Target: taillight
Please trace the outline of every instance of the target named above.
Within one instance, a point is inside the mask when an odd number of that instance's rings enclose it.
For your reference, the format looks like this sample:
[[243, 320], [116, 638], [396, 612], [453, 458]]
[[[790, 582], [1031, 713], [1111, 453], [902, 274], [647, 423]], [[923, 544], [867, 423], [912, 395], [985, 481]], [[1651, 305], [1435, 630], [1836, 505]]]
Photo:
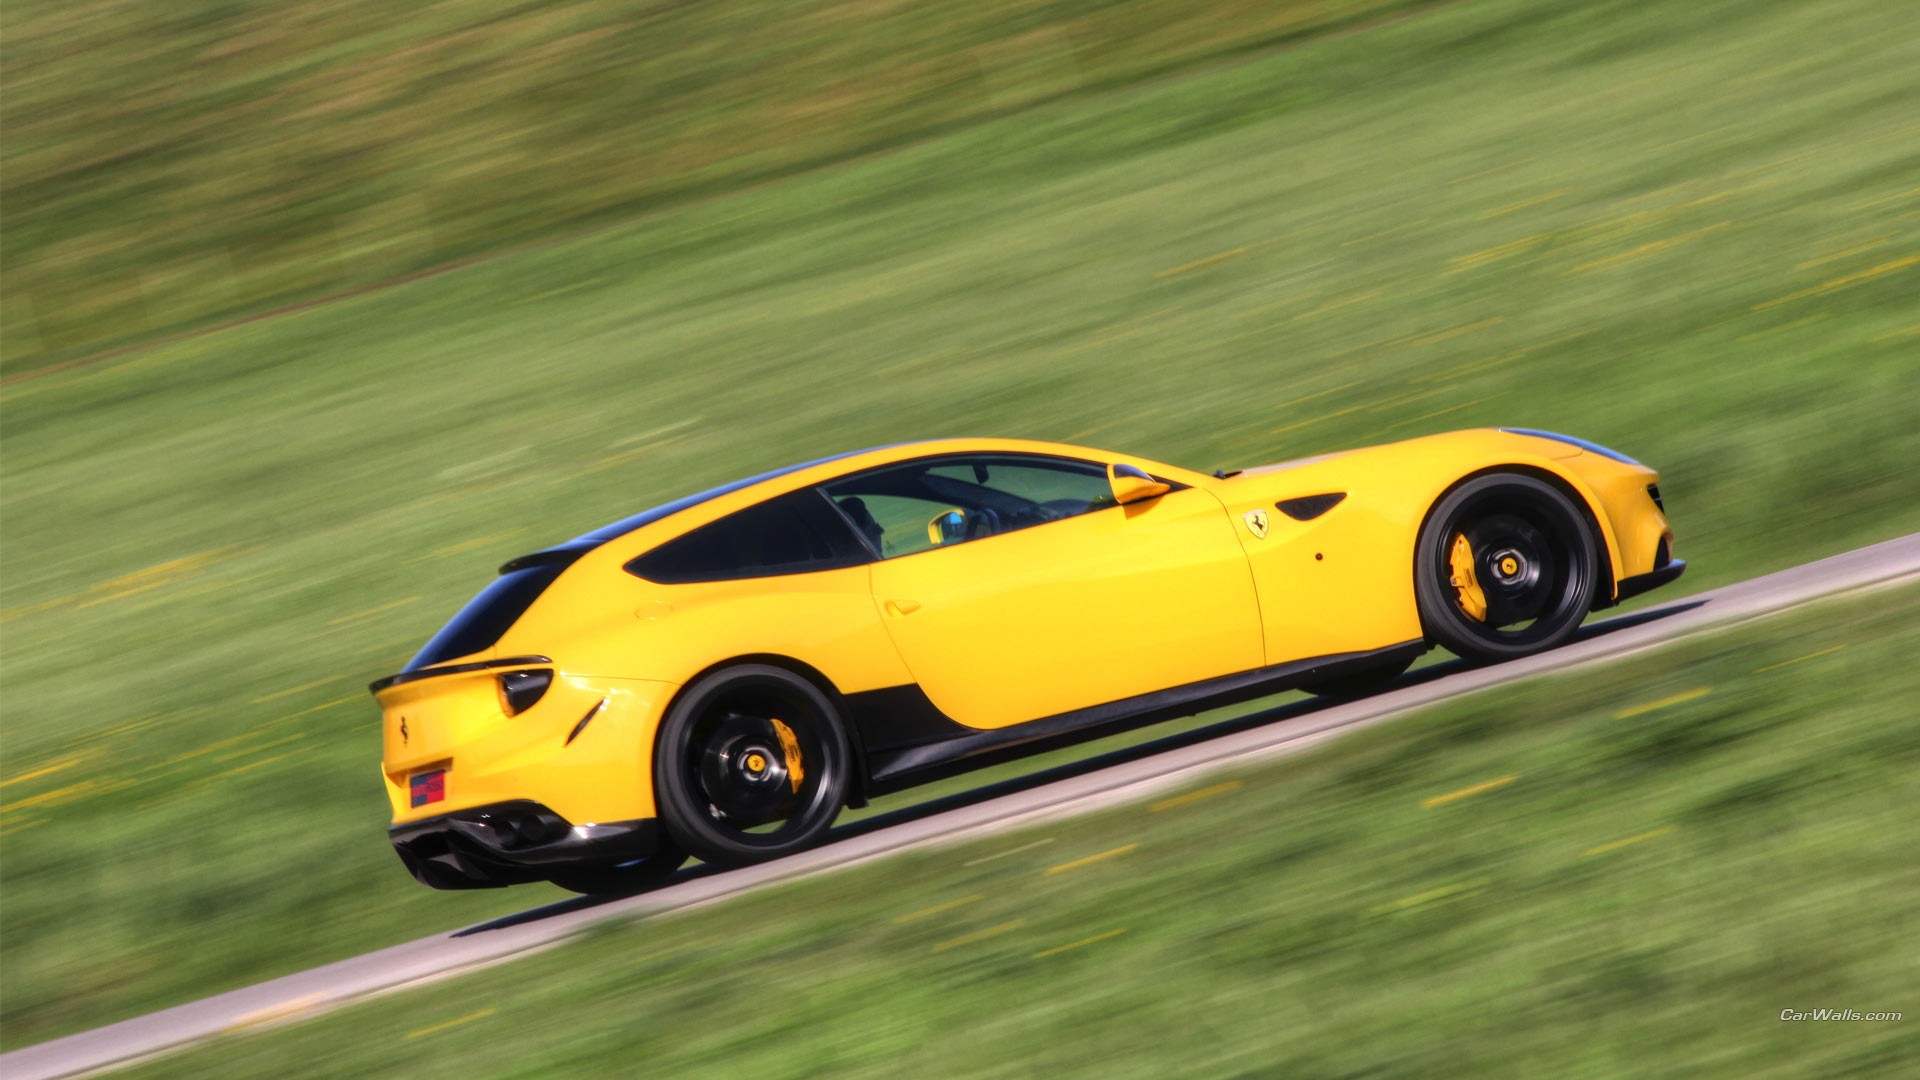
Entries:
[[551, 681], [553, 672], [549, 670], [524, 670], [505, 673], [499, 676], [500, 695], [504, 711], [511, 717], [529, 709], [543, 696]]

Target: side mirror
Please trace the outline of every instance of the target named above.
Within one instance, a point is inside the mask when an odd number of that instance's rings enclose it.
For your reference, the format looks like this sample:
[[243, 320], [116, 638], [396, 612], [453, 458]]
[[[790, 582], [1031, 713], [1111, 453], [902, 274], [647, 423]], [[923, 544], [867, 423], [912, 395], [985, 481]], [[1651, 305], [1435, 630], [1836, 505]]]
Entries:
[[1134, 465], [1114, 463], [1107, 466], [1108, 478], [1116, 503], [1123, 505], [1138, 502], [1164, 495], [1172, 489], [1170, 484], [1156, 480], [1144, 471]]
[[955, 508], [943, 511], [932, 518], [927, 525], [927, 534], [930, 542], [936, 547], [966, 539], [967, 525], [967, 516], [963, 510]]

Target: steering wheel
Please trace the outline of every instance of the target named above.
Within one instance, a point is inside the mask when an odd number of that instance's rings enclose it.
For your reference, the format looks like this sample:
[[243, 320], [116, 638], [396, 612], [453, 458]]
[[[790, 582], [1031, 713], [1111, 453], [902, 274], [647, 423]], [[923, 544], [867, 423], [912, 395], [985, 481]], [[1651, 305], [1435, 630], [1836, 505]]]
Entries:
[[1001, 521], [999, 514], [990, 508], [981, 507], [967, 514], [967, 525], [966, 538], [970, 540], [993, 535], [1000, 531]]

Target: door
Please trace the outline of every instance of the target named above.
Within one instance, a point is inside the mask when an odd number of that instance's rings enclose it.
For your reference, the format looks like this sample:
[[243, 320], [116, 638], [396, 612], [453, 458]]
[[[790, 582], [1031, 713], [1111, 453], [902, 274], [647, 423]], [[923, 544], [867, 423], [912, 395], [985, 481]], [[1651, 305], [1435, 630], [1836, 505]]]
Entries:
[[1179, 487], [1165, 495], [1123, 506], [1115, 503], [1103, 464], [1035, 454], [942, 455], [891, 466], [830, 483], [825, 490], [883, 557], [870, 567], [875, 599], [894, 643], [925, 694], [949, 717], [977, 729], [1001, 727], [1259, 667], [1264, 659], [1261, 623], [1248, 563], [1222, 504], [1207, 490]]

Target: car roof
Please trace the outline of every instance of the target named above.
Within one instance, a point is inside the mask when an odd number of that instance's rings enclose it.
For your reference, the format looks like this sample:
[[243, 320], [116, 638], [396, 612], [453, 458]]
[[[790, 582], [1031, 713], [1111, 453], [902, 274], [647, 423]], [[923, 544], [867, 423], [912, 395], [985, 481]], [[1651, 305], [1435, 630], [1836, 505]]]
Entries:
[[[837, 454], [770, 470], [701, 491], [636, 513], [532, 554], [521, 556], [502, 566], [502, 572], [535, 563], [574, 558], [641, 529], [713, 500], [767, 486], [767, 497], [865, 469], [926, 456], [956, 453], [1026, 453], [1086, 459], [1110, 459], [1130, 457], [1079, 446], [1018, 439], [992, 438], [952, 438], [891, 444]], [[1177, 473], [1184, 482], [1194, 483], [1194, 473], [1140, 459], [1141, 464]], [[776, 483], [804, 472], [815, 473], [790, 484]]]

